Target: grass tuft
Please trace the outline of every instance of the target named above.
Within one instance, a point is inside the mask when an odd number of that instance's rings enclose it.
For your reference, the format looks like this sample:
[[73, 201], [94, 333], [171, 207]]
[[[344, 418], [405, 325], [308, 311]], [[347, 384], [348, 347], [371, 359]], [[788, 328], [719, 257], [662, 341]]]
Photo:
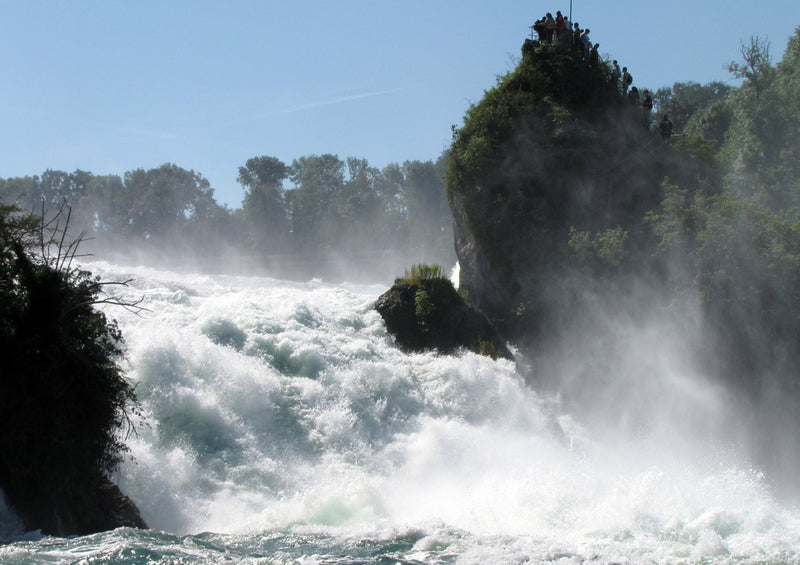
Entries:
[[414, 264], [410, 269], [406, 269], [403, 279], [406, 282], [410, 284], [419, 284], [424, 281], [446, 279], [442, 267], [437, 264], [432, 265], [424, 264]]

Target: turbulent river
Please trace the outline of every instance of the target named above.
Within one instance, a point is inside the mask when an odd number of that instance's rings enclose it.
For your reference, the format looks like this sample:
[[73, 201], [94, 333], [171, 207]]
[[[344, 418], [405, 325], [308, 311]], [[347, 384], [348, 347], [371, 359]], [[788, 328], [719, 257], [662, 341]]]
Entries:
[[695, 419], [679, 415], [673, 427], [660, 408], [676, 398], [694, 414], [715, 415], [719, 409], [716, 392], [675, 375], [663, 379], [647, 410], [640, 411], [632, 433], [608, 433], [598, 413], [583, 412], [526, 382], [514, 363], [472, 355], [405, 354], [395, 348], [372, 304], [387, 287], [288, 281], [257, 277], [191, 275], [97, 263], [88, 267], [105, 281], [133, 279], [126, 287], [109, 286], [107, 290], [129, 300], [143, 299], [140, 314], [109, 306], [108, 316], [117, 319], [126, 339], [125, 366], [141, 405], [134, 432], [125, 440], [131, 451], [113, 478], [137, 505], [151, 530], [126, 529], [67, 539], [21, 531], [12, 513], [0, 502], [0, 563], [248, 563], [279, 564], [770, 563], [800, 563], [800, 510], [775, 494], [767, 477], [738, 452], [730, 437], [717, 441], [713, 428], [695, 429]]

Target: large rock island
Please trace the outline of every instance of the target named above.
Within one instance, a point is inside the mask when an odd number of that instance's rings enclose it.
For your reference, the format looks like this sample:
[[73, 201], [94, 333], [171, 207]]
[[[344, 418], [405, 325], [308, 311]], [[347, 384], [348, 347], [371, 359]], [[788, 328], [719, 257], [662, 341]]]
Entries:
[[602, 60], [592, 66], [580, 50], [527, 40], [523, 46], [521, 62], [467, 112], [463, 126], [454, 133], [447, 176], [447, 191], [454, 218], [455, 246], [461, 268], [460, 289], [508, 338], [533, 337], [556, 324], [554, 303], [569, 301], [562, 277], [577, 254], [593, 248], [596, 261], [617, 268], [632, 259], [624, 243], [631, 233], [640, 230], [644, 214], [658, 205], [662, 197], [661, 180], [667, 175], [680, 175], [679, 168], [671, 166], [674, 151], [652, 130], [650, 112], [621, 92], [617, 82], [609, 79], [610, 68]]

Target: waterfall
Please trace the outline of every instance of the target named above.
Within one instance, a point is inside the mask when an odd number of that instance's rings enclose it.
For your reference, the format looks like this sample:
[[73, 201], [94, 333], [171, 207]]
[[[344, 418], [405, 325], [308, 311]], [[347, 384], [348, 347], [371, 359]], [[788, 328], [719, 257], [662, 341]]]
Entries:
[[[96, 554], [108, 557], [113, 548], [134, 544], [161, 547], [159, 555], [185, 555], [187, 541], [211, 563], [220, 552], [241, 557], [284, 551], [286, 563], [372, 562], [366, 556], [386, 555], [401, 562], [579, 562], [583, 560], [718, 562], [796, 559], [800, 554], [800, 514], [776, 500], [765, 477], [729, 440], [717, 439], [721, 391], [712, 383], [701, 383], [680, 358], [680, 338], [663, 336], [658, 327], [629, 336], [630, 351], [658, 343], [665, 358], [620, 356], [618, 390], [634, 385], [631, 375], [645, 366], [649, 384], [638, 411], [620, 399], [620, 411], [604, 425], [601, 416], [528, 383], [515, 363], [473, 355], [404, 354], [395, 348], [372, 304], [385, 287], [288, 281], [259, 277], [184, 274], [95, 263], [89, 267], [104, 280], [131, 280], [130, 284], [107, 289], [128, 301], [141, 299], [142, 313], [109, 306], [107, 316], [117, 319], [125, 337], [125, 371], [135, 385], [142, 412], [126, 442], [131, 451], [113, 478], [137, 505], [154, 533], [111, 533], [97, 539]], [[15, 551], [47, 556], [51, 546], [24, 546], [17, 542], [0, 547], [0, 562], [14, 562]], [[60, 552], [77, 551], [77, 541], [65, 540]], [[12, 523], [0, 505], [0, 527]], [[6, 539], [15, 532], [0, 528]]]

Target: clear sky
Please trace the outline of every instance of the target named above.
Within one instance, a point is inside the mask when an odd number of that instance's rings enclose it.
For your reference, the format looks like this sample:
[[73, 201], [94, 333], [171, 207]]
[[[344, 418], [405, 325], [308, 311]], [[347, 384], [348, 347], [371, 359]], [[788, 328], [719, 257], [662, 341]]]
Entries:
[[326, 153], [366, 159], [374, 166], [437, 158], [449, 143], [451, 125], [460, 125], [466, 110], [502, 75], [514, 67], [533, 21], [548, 11], [570, 13], [600, 46], [600, 52], [630, 68], [636, 86], [654, 89], [681, 81], [730, 81], [725, 64], [739, 58], [740, 43], [755, 35], [770, 40], [773, 63], [781, 59], [787, 40], [800, 24], [800, 0], [607, 1], [573, 0], [545, 1], [495, 0], [235, 0], [221, 1], [193, 0], [0, 0], [0, 66], [3, 78], [0, 93], [0, 178], [39, 174], [48, 169], [113, 174], [170, 163], [199, 172], [211, 182], [217, 201], [238, 208], [243, 191], [236, 181], [238, 168], [252, 156], [271, 155], [289, 164], [300, 156]]

